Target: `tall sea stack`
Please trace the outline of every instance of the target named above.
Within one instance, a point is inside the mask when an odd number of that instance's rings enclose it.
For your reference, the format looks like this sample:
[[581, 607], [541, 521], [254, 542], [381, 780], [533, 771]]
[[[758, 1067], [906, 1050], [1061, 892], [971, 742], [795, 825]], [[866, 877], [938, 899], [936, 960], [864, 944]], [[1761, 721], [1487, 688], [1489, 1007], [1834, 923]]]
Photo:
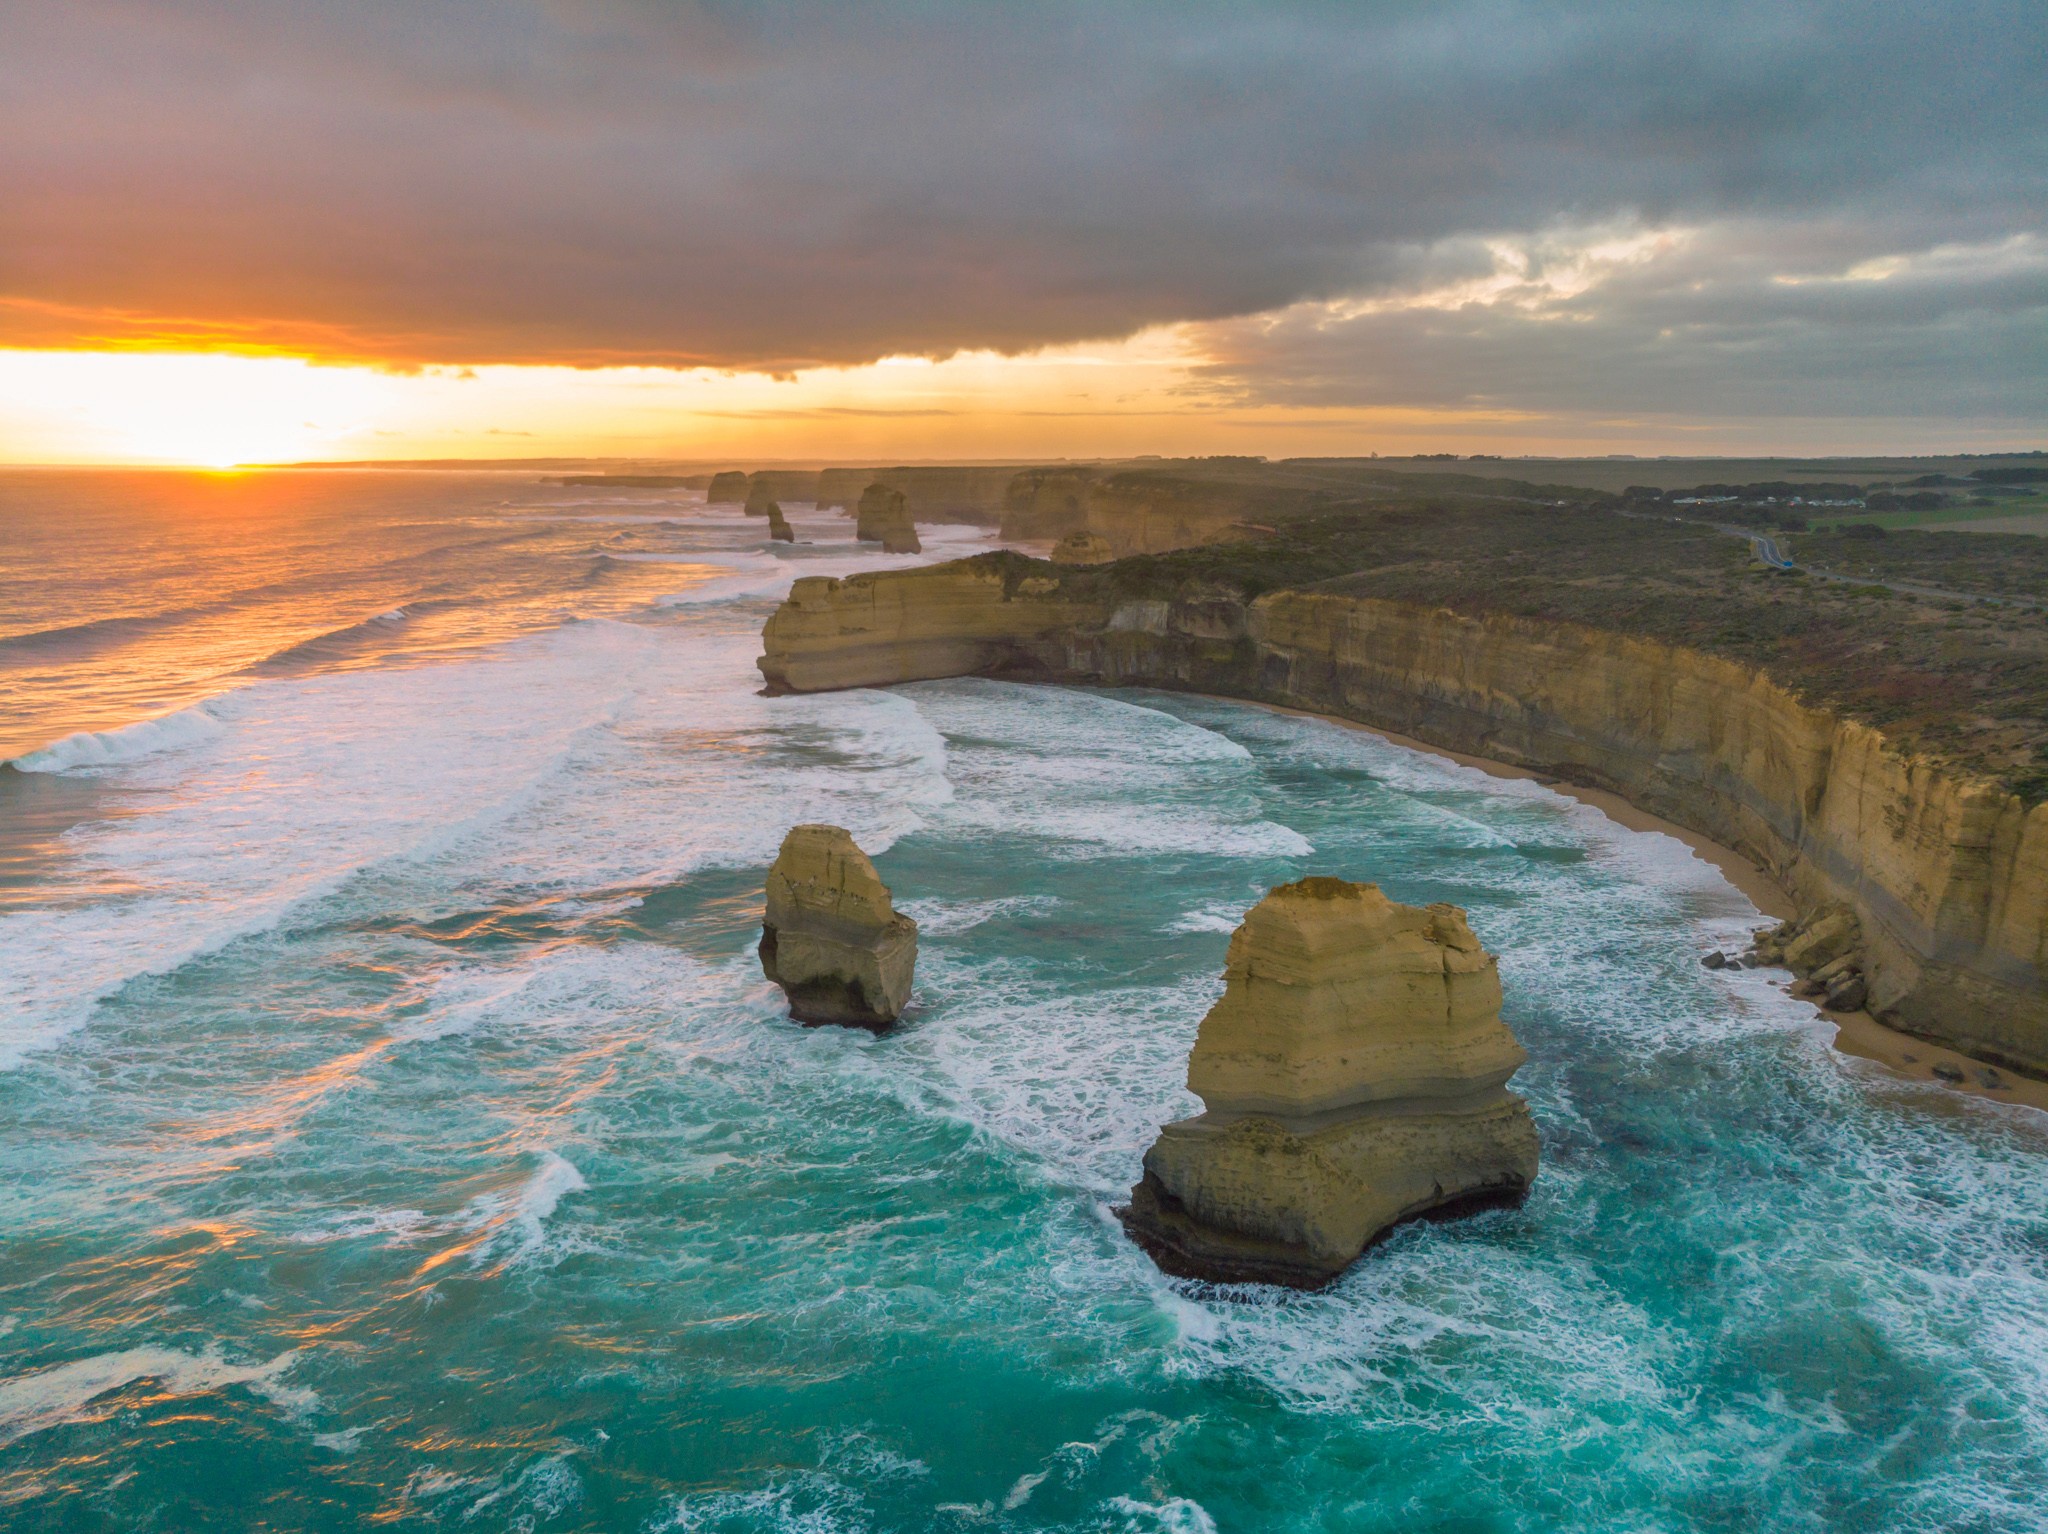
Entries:
[[909, 999], [916, 957], [917, 923], [894, 911], [890, 891], [846, 829], [808, 823], [790, 829], [766, 880], [766, 907], [759, 953], [765, 975], [786, 992], [792, 1018], [809, 1025], [838, 1024], [883, 1030], [895, 1022]]
[[922, 550], [904, 492], [879, 484], [872, 484], [862, 493], [857, 515], [856, 538], [861, 541], [879, 541], [888, 553], [916, 553]]
[[769, 538], [774, 541], [794, 542], [794, 533], [778, 501], [769, 501], [767, 508], [767, 514], [769, 521]]
[[1166, 1125], [1144, 1159], [1144, 1174], [1121, 1216], [1129, 1233], [1168, 1273], [1220, 1282], [1268, 1282], [1313, 1289], [1331, 1281], [1375, 1239], [1401, 1220], [1459, 1204], [1517, 1198], [1537, 1175], [1538, 1141], [1526, 1103], [1505, 1084], [1527, 1057], [1501, 1018], [1497, 966], [1454, 906], [1411, 907], [1392, 902], [1376, 886], [1310, 877], [1274, 890], [1246, 915], [1228, 949], [1225, 993], [1203, 1020], [1189, 1063], [1189, 1087], [1204, 1099], [1206, 1113]]

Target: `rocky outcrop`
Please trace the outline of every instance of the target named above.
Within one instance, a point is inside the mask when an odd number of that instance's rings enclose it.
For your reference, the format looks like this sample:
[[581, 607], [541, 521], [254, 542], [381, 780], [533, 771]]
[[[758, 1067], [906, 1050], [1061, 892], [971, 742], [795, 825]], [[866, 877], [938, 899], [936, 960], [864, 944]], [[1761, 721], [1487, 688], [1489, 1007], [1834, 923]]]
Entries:
[[917, 923], [894, 911], [890, 891], [848, 832], [837, 826], [809, 824], [791, 828], [767, 877], [765, 915], [759, 954], [765, 975], [785, 991], [793, 1019], [811, 1025], [836, 1024], [883, 1030], [898, 1020], [910, 996], [916, 955]]
[[1527, 1057], [1501, 1018], [1497, 967], [1455, 906], [1408, 907], [1389, 900], [1376, 886], [1313, 877], [1274, 890], [1249, 912], [1229, 944], [1224, 995], [1201, 1022], [1187, 1080], [1207, 1111], [1167, 1125], [1144, 1158], [1144, 1173], [1121, 1217], [1132, 1236], [1171, 1274], [1222, 1282], [1269, 1282], [1314, 1288], [1331, 1280], [1396, 1223], [1430, 1211], [1521, 1196], [1536, 1176], [1539, 1144], [1526, 1103], [1505, 1085]]
[[1818, 1002], [1833, 1011], [1861, 1011], [1869, 1001], [1860, 921], [1849, 907], [1831, 904], [1759, 933], [1753, 951], [1745, 957], [1754, 965], [1783, 965], [1801, 976], [1792, 988], [1794, 994]]
[[765, 515], [765, 505], [769, 500], [811, 501], [818, 492], [820, 474], [813, 470], [763, 470], [749, 474], [743, 471], [723, 471], [713, 476], [707, 491], [707, 502], [711, 504], [741, 504], [753, 515]]
[[1069, 567], [1100, 565], [1112, 561], [1115, 556], [1107, 540], [1097, 533], [1084, 529], [1068, 533], [1054, 546], [1049, 557], [1053, 563]]
[[915, 553], [921, 551], [921, 544], [903, 492], [876, 483], [863, 492], [857, 514], [856, 538], [861, 541], [879, 541], [887, 553]]
[[1619, 793], [1638, 805], [1736, 848], [1778, 877], [1809, 916], [1837, 906], [1855, 914], [1867, 1009], [1888, 1024], [2034, 1075], [2048, 1075], [2048, 808], [1895, 747], [1880, 731], [1809, 705], [1764, 672], [1694, 651], [1578, 625], [1318, 592], [1279, 591], [1248, 602], [1231, 589], [1190, 586], [1155, 596], [1119, 592], [1110, 572], [1072, 571], [1007, 554], [843, 582], [803, 582], [767, 626], [762, 667], [772, 687], [799, 691], [971, 673], [1032, 679], [1181, 688], [1325, 712]]
[[767, 508], [767, 514], [769, 521], [769, 536], [772, 541], [794, 542], [794, 534], [779, 502], [769, 501]]
[[801, 577], [763, 630], [766, 653], [759, 661], [770, 694], [820, 691], [968, 674], [1045, 673], [1035, 660], [1059, 653], [1064, 635], [1101, 617], [1096, 604], [1064, 602], [1049, 567], [1015, 556], [996, 555], [904, 570], [864, 573], [845, 578]]

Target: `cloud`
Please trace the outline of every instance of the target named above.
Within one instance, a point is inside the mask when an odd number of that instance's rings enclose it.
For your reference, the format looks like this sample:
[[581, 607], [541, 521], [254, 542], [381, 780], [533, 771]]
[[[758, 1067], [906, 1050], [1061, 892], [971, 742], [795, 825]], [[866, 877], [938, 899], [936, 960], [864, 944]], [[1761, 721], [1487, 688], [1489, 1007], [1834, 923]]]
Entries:
[[1966, 415], [2026, 427], [2048, 424], [2048, 240], [2034, 234], [1902, 250], [1884, 244], [1886, 231], [1865, 226], [1731, 222], [1700, 229], [1557, 229], [1540, 236], [1458, 241], [1411, 254], [1409, 280], [1365, 297], [1304, 302], [1262, 315], [1195, 327], [1189, 342], [1206, 359], [1197, 374], [1210, 401], [1333, 409], [1393, 405], [1671, 416], [1939, 419]]
[[[1015, 351], [1185, 321], [1213, 327], [1210, 387], [1290, 398], [1526, 398], [1563, 368], [1579, 398], [1720, 400], [1760, 369], [1772, 389], [1802, 388], [1839, 366], [1883, 365], [1895, 381], [1845, 384], [1851, 406], [1988, 355], [2013, 378], [2039, 358], [2039, 269], [1941, 252], [1997, 252], [2040, 232], [2048, 193], [2047, 11], [2036, 0], [1527, 3], [809, 5], [633, 0], [185, 0], [26, 0], [11, 7], [0, 74], [0, 344], [280, 349], [409, 365], [542, 362], [787, 370], [973, 347]], [[1699, 355], [1677, 361], [1664, 333], [1690, 337]]]

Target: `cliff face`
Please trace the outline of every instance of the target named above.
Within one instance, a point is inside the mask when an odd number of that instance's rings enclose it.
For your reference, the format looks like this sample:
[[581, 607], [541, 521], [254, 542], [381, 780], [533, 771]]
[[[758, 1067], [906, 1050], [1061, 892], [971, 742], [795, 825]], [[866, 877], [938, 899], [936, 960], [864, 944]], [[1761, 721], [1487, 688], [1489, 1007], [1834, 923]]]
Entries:
[[1642, 807], [1736, 847], [1776, 874], [1808, 909], [1840, 904], [1859, 919], [1870, 1010], [1887, 1022], [2033, 1074], [2048, 1074], [2048, 809], [1894, 748], [1879, 731], [1808, 706], [1763, 673], [1696, 652], [1592, 629], [1503, 617], [1480, 618], [1367, 598], [1278, 591], [1246, 604], [1229, 591], [1185, 590], [1170, 600], [1118, 600], [1099, 579], [1069, 592], [1048, 565], [1001, 555], [909, 572], [803, 582], [763, 631], [770, 688], [804, 691], [971, 673], [1075, 682], [1184, 688], [1323, 711], [1617, 792]]
[[1123, 473], [1100, 477], [1084, 469], [1033, 469], [1016, 475], [1006, 492], [1000, 525], [1003, 538], [1019, 542], [1061, 540], [1078, 533], [1092, 534], [1106, 544], [1111, 558], [1262, 537], [1271, 529], [1258, 521], [1262, 505], [1273, 500], [1272, 492], [1256, 493], [1243, 487], [1140, 473]]
[[827, 468], [818, 476], [817, 506], [855, 509], [865, 489], [878, 484], [903, 493], [914, 520], [929, 523], [958, 523], [993, 526], [1000, 518], [1005, 490], [1017, 471], [1010, 467], [956, 466], [926, 466], [877, 469]]
[[759, 662], [771, 693], [809, 692], [969, 674], [1004, 672], [1028, 655], [1058, 653], [1065, 633], [1099, 618], [1097, 607], [1059, 600], [1057, 580], [1017, 573], [1032, 562], [997, 556], [898, 571], [866, 573], [842, 579], [802, 577], [763, 630], [766, 653]]
[[748, 479], [749, 498], [757, 496], [763, 500], [792, 501], [813, 501], [818, 493], [820, 474], [816, 471], [790, 470], [764, 470], [753, 473]]

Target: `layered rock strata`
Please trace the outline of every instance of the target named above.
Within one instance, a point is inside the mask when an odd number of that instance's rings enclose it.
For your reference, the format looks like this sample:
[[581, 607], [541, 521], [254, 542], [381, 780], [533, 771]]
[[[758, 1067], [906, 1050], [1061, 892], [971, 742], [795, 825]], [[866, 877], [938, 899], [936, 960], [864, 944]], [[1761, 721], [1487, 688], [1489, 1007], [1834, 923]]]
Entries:
[[1397, 905], [1375, 886], [1311, 877], [1275, 890], [1250, 911], [1229, 944], [1224, 994], [1203, 1020], [1189, 1062], [1188, 1084], [1204, 1101], [1205, 1113], [1166, 1125], [1144, 1159], [1144, 1174], [1121, 1216], [1128, 1231], [1169, 1273], [1220, 1282], [1268, 1282], [1314, 1288], [1330, 1281], [1394, 1224], [1427, 1212], [1521, 1196], [1536, 1176], [1539, 1144], [1526, 1103], [1505, 1086], [1527, 1057], [1501, 1018], [1497, 968], [1456, 907]]
[[794, 534], [779, 502], [770, 501], [766, 509], [769, 522], [769, 536], [772, 541], [794, 542]]
[[1769, 675], [1726, 659], [1575, 624], [1326, 593], [1279, 591], [1248, 601], [1233, 589], [1190, 584], [1159, 597], [1118, 593], [1110, 572], [1070, 571], [1010, 554], [840, 582], [802, 582], [765, 628], [762, 667], [772, 690], [811, 690], [972, 673], [1024, 679], [1180, 688], [1325, 712], [1620, 794], [1641, 807], [1730, 845], [1775, 875], [1809, 918], [1839, 906], [1857, 918], [1856, 961], [1870, 1012], [1888, 1024], [2037, 1076], [2048, 1073], [2048, 808], [1894, 746], [1879, 730], [1809, 705]]
[[909, 999], [916, 957], [917, 925], [894, 911], [890, 890], [845, 829], [831, 825], [805, 824], [790, 829], [767, 876], [765, 920], [758, 952], [765, 975], [785, 991], [793, 1018], [808, 1025], [838, 1024], [880, 1030], [896, 1022]]
[[863, 541], [879, 541], [887, 553], [917, 553], [922, 549], [904, 493], [876, 483], [863, 492], [857, 514], [856, 539]]

